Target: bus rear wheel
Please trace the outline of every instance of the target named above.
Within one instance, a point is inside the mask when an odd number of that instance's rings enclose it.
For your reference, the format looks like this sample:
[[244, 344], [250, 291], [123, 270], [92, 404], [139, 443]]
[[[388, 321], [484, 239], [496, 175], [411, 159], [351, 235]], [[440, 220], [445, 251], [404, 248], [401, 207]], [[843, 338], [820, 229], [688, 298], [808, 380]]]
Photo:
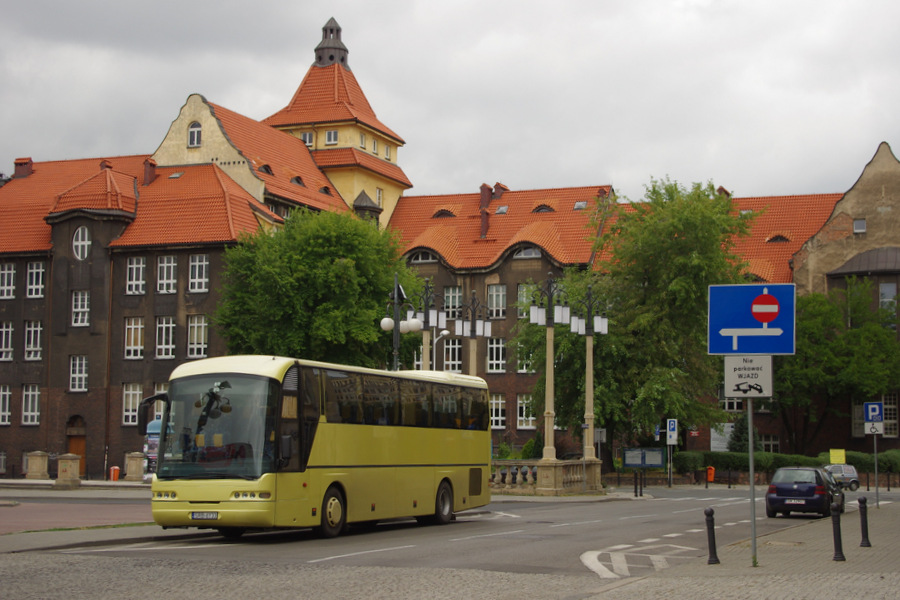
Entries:
[[335, 537], [341, 533], [346, 527], [346, 507], [344, 499], [339, 489], [333, 486], [327, 490], [323, 500], [321, 514], [321, 523], [318, 529], [318, 533], [323, 537], [330, 538]]
[[444, 525], [448, 523], [452, 520], [453, 508], [453, 493], [449, 484], [444, 480], [439, 486], [436, 496], [435, 503], [435, 512], [432, 519], [433, 523], [440, 525]]

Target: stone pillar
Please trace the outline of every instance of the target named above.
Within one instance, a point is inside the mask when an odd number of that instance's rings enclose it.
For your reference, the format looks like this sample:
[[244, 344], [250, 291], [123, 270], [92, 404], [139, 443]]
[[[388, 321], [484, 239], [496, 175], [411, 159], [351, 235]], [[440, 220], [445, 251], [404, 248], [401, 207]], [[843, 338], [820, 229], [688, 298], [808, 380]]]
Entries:
[[28, 470], [26, 475], [26, 479], [41, 479], [46, 480], [50, 479], [48, 470], [49, 454], [43, 451], [34, 451], [28, 453]]
[[54, 484], [54, 488], [73, 489], [80, 487], [80, 463], [81, 457], [76, 454], [69, 453], [58, 456], [58, 477]]
[[125, 481], [143, 481], [144, 466], [144, 454], [141, 452], [132, 452], [126, 454], [125, 477], [124, 476]]

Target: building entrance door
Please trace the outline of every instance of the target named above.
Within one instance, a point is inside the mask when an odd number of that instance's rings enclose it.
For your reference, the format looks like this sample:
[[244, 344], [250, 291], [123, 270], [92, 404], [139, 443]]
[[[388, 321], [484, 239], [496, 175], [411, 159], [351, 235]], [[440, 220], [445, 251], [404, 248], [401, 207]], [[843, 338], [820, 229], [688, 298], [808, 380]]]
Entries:
[[79, 462], [79, 477], [84, 478], [86, 474], [86, 426], [83, 418], [79, 416], [72, 416], [67, 424], [67, 449], [68, 453], [79, 455], [81, 459]]

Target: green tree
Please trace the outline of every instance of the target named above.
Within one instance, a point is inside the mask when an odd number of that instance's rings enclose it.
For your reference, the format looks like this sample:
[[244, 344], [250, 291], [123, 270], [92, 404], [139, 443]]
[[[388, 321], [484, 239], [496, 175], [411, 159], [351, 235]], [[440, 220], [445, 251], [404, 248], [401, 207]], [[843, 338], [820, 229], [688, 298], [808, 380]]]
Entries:
[[772, 407], [781, 418], [787, 436], [786, 447], [791, 452], [805, 454], [809, 446], [835, 417], [845, 417], [850, 414], [852, 402], [873, 400], [900, 385], [900, 345], [897, 338], [895, 312], [877, 306], [870, 280], [849, 278], [846, 289], [834, 290], [827, 294], [813, 293], [797, 298], [796, 351], [792, 356], [776, 357], [774, 368], [775, 395]]
[[273, 354], [368, 366], [390, 366], [391, 336], [381, 331], [379, 321], [384, 316], [396, 272], [408, 294], [422, 287], [401, 260], [398, 243], [393, 235], [351, 215], [328, 212], [315, 213], [302, 210], [292, 213], [281, 230], [274, 233], [261, 232], [245, 237], [234, 247], [226, 251], [223, 294], [213, 320], [227, 340], [229, 353]]
[[[750, 444], [750, 438], [748, 428], [748, 421], [746, 413], [742, 413], [735, 419], [733, 430], [727, 444], [727, 450], [730, 452], [740, 452], [745, 453], [749, 452]], [[753, 442], [755, 451], [762, 451], [763, 449], [757, 428], [753, 426]]]
[[[599, 270], [567, 272], [563, 282], [571, 306], [577, 309], [590, 284], [593, 296], [600, 299], [598, 306], [609, 318], [609, 335], [595, 336], [594, 363], [594, 408], [598, 427], [606, 427], [609, 442], [617, 435], [629, 443], [652, 432], [666, 418], [677, 418], [683, 426], [715, 423], [726, 419], [714, 401], [721, 376], [721, 359], [707, 355], [706, 336], [708, 285], [743, 282], [743, 264], [733, 250], [734, 238], [747, 233], [750, 220], [735, 213], [729, 196], [718, 193], [712, 183], [687, 188], [667, 179], [651, 181], [641, 202], [619, 204], [614, 197], [599, 199], [597, 209]], [[572, 426], [582, 422], [584, 413], [585, 339], [559, 326], [555, 338], [555, 406], [558, 425]], [[521, 329], [516, 339], [532, 357], [536, 368], [544, 364], [543, 329], [530, 326]], [[543, 404], [543, 377], [534, 391], [535, 404]]]

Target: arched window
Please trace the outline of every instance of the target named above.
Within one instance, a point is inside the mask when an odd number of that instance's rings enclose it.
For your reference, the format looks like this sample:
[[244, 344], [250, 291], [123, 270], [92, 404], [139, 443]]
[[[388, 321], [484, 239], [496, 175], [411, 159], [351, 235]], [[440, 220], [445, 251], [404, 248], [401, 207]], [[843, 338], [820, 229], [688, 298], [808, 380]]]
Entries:
[[190, 125], [188, 131], [188, 147], [192, 148], [201, 147], [201, 138], [202, 128], [199, 122], [194, 121]]
[[87, 226], [79, 226], [76, 230], [73, 237], [72, 246], [75, 257], [79, 260], [84, 260], [88, 257], [91, 244], [90, 235]]

